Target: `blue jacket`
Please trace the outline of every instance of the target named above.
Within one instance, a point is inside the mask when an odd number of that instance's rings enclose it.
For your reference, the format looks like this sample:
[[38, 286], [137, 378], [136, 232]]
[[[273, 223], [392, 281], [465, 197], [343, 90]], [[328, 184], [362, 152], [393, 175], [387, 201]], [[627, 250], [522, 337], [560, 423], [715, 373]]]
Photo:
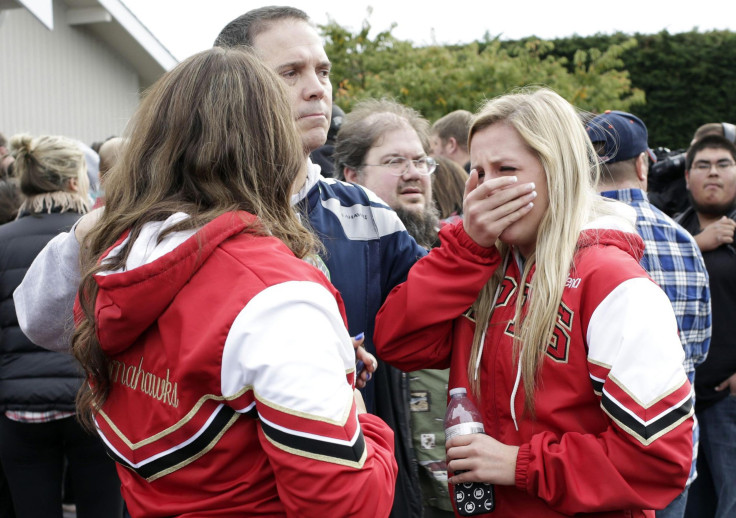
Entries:
[[[294, 199], [301, 213], [307, 215], [309, 224], [324, 246], [322, 257], [331, 282], [339, 290], [344, 302], [351, 337], [365, 331], [365, 348], [374, 355], [373, 331], [376, 314], [390, 291], [405, 280], [410, 267], [428, 252], [410, 236], [394, 211], [372, 192], [357, 185], [321, 177], [317, 167], [311, 164], [306, 186]], [[408, 375], [378, 359], [379, 367], [374, 377], [362, 391], [367, 410], [383, 419], [394, 431], [395, 455], [399, 468], [391, 517], [412, 518], [422, 516], [422, 499], [410, 428]]]
[[418, 245], [408, 233], [396, 214], [374, 194], [360, 186], [335, 180], [321, 178], [309, 191], [307, 196], [301, 203], [300, 210], [307, 215], [312, 229], [319, 237], [325, 249], [322, 255], [331, 282], [340, 292], [345, 303], [351, 336], [365, 331], [367, 348], [372, 353], [376, 352], [371, 341], [375, 315], [388, 294], [395, 286], [404, 281], [410, 267], [420, 258], [426, 255], [426, 250]]

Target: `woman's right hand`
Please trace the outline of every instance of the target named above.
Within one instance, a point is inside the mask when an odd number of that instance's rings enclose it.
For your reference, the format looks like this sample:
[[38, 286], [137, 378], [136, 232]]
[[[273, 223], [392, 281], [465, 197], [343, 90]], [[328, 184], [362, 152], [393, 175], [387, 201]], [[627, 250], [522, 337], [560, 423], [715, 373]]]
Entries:
[[518, 452], [520, 448], [516, 446], [503, 444], [489, 435], [481, 434], [468, 434], [454, 437], [446, 442], [446, 457], [449, 482], [456, 485], [468, 482], [482, 482], [501, 485], [514, 485]]
[[492, 247], [503, 231], [510, 225], [529, 213], [533, 206], [532, 200], [536, 197], [535, 187], [533, 183], [518, 184], [516, 176], [502, 176], [480, 179], [475, 168], [470, 174], [465, 186], [463, 209], [463, 224], [465, 231], [476, 244], [488, 248]]

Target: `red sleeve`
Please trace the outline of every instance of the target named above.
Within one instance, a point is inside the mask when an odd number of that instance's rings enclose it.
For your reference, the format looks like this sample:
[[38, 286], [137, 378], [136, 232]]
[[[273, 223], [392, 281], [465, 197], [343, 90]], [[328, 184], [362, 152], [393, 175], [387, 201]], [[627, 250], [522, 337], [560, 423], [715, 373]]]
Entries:
[[[548, 502], [555, 510], [569, 514], [620, 509], [662, 509], [684, 489], [690, 471], [692, 452], [693, 407], [692, 390], [682, 366], [684, 356], [671, 303], [662, 290], [646, 277], [637, 277], [640, 267], [629, 261], [616, 263], [584, 278], [587, 283], [581, 315], [586, 331], [587, 368], [594, 392], [599, 398], [605, 422], [599, 433], [564, 433], [540, 432], [521, 448], [517, 459], [516, 486]], [[611, 276], [625, 276], [628, 268], [630, 278], [610, 289], [606, 283]]]
[[405, 371], [427, 368], [447, 368], [450, 362], [453, 322], [471, 307], [480, 291], [501, 262], [496, 248], [485, 248], [476, 244], [464, 231], [462, 221], [455, 224], [443, 227], [440, 232], [441, 246], [432, 250], [426, 257], [419, 260], [410, 270], [406, 282], [398, 286], [390, 293], [377, 316], [374, 334], [374, 341], [379, 356], [389, 363]]
[[561, 438], [550, 432], [539, 433], [520, 449], [517, 457], [516, 486], [544, 500], [554, 509], [565, 514], [633, 508], [646, 509], [662, 509], [683, 490], [689, 473], [692, 453], [692, 418], [647, 446], [634, 442], [613, 425], [601, 435], [565, 433]]
[[[282, 445], [277, 444], [259, 428], [259, 438], [262, 446], [267, 453], [275, 474], [279, 497], [289, 517], [300, 518], [324, 518], [334, 516], [345, 516], [371, 518], [385, 517], [389, 515], [393, 504], [395, 482], [398, 470], [394, 455], [394, 444], [393, 431], [378, 417], [368, 414], [362, 414], [353, 422], [360, 423], [356, 430], [362, 436], [354, 445], [343, 447], [364, 448], [361, 462], [341, 462], [332, 452], [326, 451], [323, 456], [316, 452], [306, 457], [303, 452], [295, 455]], [[355, 413], [354, 405], [351, 412]]]

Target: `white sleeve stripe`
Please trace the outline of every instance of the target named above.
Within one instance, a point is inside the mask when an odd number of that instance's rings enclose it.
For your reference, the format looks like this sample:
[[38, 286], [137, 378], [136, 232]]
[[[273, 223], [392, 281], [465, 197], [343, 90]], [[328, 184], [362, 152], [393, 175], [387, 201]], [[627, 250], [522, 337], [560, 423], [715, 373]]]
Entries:
[[230, 329], [223, 351], [221, 373], [221, 390], [224, 397], [239, 393], [244, 387], [252, 386], [255, 393], [279, 411], [298, 416], [343, 425], [345, 418], [345, 409], [351, 405], [353, 397], [352, 388], [347, 381], [346, 372], [354, 367], [355, 355], [351, 340], [338, 309], [335, 297], [321, 284], [305, 281], [290, 281], [267, 288], [254, 297], [239, 313]]
[[347, 446], [353, 446], [359, 438], [361, 431], [360, 426], [357, 426], [353, 437], [349, 440], [342, 440], [331, 437], [304, 432], [288, 428], [284, 426], [275, 423], [265, 418], [259, 414], [260, 420], [272, 427], [285, 433], [304, 438], [326, 442], [338, 445]]
[[335, 198], [320, 201], [327, 211], [331, 212], [339, 222], [348, 239], [355, 241], [370, 241], [405, 230], [404, 226], [394, 211], [387, 207], [384, 208], [358, 204], [347, 207], [341, 205], [340, 201]]
[[615, 378], [622, 389], [634, 400], [646, 407], [683, 382], [685, 376], [682, 364], [684, 357], [673, 309], [666, 295], [654, 282], [647, 278], [634, 278], [623, 282], [608, 294], [595, 310], [589, 322], [587, 333], [589, 361], [598, 365], [611, 365], [608, 376]]
[[236, 412], [244, 414], [249, 412], [254, 409], [255, 405], [256, 405], [256, 401], [252, 401], [247, 407], [241, 409], [237, 409], [235, 410]]

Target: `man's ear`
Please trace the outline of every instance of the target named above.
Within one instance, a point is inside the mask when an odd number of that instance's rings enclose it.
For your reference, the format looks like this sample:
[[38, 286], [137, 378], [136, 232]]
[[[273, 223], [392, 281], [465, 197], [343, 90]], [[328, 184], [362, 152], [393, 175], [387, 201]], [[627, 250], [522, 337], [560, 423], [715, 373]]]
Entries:
[[639, 181], [644, 183], [648, 178], [648, 162], [645, 157], [646, 157], [646, 152], [642, 152], [636, 159], [636, 171], [637, 177]]
[[457, 140], [453, 137], [449, 137], [447, 141], [447, 146], [449, 146], [449, 153], [453, 153], [459, 148]]
[[685, 170], [685, 174], [686, 186], [687, 190], [690, 190], [689, 181], [689, 170]]
[[358, 180], [358, 172], [354, 169], [346, 166], [343, 170], [343, 174], [345, 178], [346, 181], [352, 183], [359, 183]]

